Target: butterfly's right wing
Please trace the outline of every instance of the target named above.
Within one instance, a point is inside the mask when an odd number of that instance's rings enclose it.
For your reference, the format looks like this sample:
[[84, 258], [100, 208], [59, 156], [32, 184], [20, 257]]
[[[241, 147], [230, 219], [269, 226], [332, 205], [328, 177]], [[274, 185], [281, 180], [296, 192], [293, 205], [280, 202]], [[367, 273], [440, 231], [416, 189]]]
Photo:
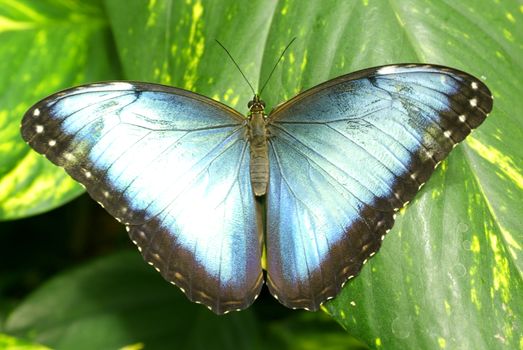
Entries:
[[409, 202], [434, 171], [436, 165], [475, 128], [482, 123], [492, 108], [492, 94], [481, 81], [465, 73], [450, 68], [431, 65], [408, 64], [372, 68], [342, 76], [310, 89], [275, 109], [269, 117], [269, 140], [270, 178], [267, 197], [267, 284], [271, 292], [286, 306], [316, 310], [326, 300], [335, 296], [347, 280], [357, 275], [365, 262], [376, 253], [386, 232], [393, 226], [394, 212]]
[[89, 194], [111, 214], [127, 226], [131, 239], [136, 243], [145, 260], [155, 267], [167, 280], [178, 285], [191, 300], [205, 304], [216, 313], [245, 308], [254, 301], [262, 285], [261, 254], [260, 239], [255, 220], [255, 210], [248, 170], [249, 153], [245, 133], [245, 120], [238, 112], [205, 97], [182, 90], [154, 84], [122, 82], [87, 85], [67, 90], [40, 101], [27, 112], [22, 123], [22, 136], [34, 149], [65, 169], [74, 178], [85, 186]]

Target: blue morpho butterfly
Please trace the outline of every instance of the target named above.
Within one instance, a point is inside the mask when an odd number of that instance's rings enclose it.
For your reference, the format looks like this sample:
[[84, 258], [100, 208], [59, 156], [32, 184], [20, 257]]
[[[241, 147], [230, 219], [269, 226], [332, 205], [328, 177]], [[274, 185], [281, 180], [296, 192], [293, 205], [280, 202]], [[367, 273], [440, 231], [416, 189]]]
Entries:
[[412, 199], [437, 166], [459, 142], [484, 121], [493, 104], [491, 93], [482, 82], [468, 74], [451, 68], [422, 64], [399, 64], [366, 69], [330, 80], [300, 94], [265, 114], [263, 101], [255, 93], [247, 117], [223, 104], [195, 93], [173, 87], [141, 82], [108, 82], [84, 85], [53, 94], [31, 107], [22, 120], [22, 135], [32, 148], [66, 170], [71, 176], [85, 186], [91, 197], [122, 223], [147, 262], [155, 267], [165, 279], [178, 286], [190, 300], [203, 304], [218, 314], [246, 308], [256, 299], [265, 280], [272, 295], [287, 307], [315, 310], [325, 301], [336, 296], [346, 281], [357, 275], [367, 260], [377, 252], [385, 235], [393, 225], [395, 213]]

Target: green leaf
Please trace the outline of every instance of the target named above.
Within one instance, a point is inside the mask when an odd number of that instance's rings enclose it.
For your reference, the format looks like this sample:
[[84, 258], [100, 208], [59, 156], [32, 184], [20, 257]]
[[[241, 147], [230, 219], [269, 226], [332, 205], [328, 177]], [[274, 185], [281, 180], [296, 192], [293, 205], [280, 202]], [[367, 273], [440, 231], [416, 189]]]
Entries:
[[[190, 303], [181, 292], [166, 282], [152, 269], [143, 263], [138, 251], [120, 253], [90, 262], [79, 268], [65, 272], [50, 280], [23, 301], [8, 317], [2, 331], [59, 349], [114, 349], [126, 347], [130, 349], [165, 349], [175, 345], [182, 349], [265, 349], [269, 348], [286, 349], [315, 349], [319, 347], [326, 350], [358, 350], [366, 348], [358, 341], [348, 336], [325, 314], [314, 314], [303, 311], [293, 312], [292, 318], [265, 323], [257, 322], [251, 310], [220, 316], [216, 316], [202, 306]], [[3, 340], [0, 335], [0, 349]]]
[[46, 211], [62, 204], [82, 193], [82, 188], [67, 176], [63, 170], [54, 166], [45, 159], [29, 149], [20, 137], [19, 126], [22, 117], [28, 107], [47, 95], [72, 85], [94, 80], [114, 78], [118, 68], [111, 60], [112, 53], [110, 33], [108, 32], [104, 12], [99, 1], [85, 2], [61, 0], [32, 1], [28, 0], [0, 0], [0, 100], [0, 220], [22, 217]]
[[225, 316], [217, 316], [200, 305], [189, 302], [181, 292], [166, 282], [142, 260], [139, 254], [133, 251], [106, 257], [54, 278], [34, 293], [12, 312], [6, 321], [3, 331], [59, 349], [114, 349], [133, 345], [137, 349], [163, 349], [169, 344], [174, 344], [183, 349], [258, 349], [260, 340], [257, 331], [257, 324], [250, 311], [229, 314]]
[[363, 343], [339, 330], [332, 327], [331, 323], [333, 322], [326, 314], [318, 313], [299, 313], [294, 315], [284, 320], [273, 322], [267, 325], [267, 329], [268, 336], [264, 338], [268, 340], [272, 343], [264, 342], [264, 348], [268, 348], [296, 350], [312, 350], [316, 349], [329, 350], [360, 350], [369, 349]]
[[49, 348], [41, 345], [36, 344], [20, 339], [4, 334], [0, 334], [0, 349], [11, 350], [49, 350]]
[[[523, 154], [523, 119], [517, 117], [523, 108], [523, 61], [523, 9], [517, 0], [493, 2], [485, 0], [443, 1], [411, 0], [382, 2], [377, 0], [343, 1], [253, 1], [241, 7], [237, 1], [151, 1], [147, 3], [107, 0], [107, 11], [126, 78], [161, 82], [190, 89], [220, 100], [245, 112], [245, 104], [252, 94], [221, 48], [212, 41], [215, 37], [226, 45], [255, 86], [260, 86], [284, 47], [295, 36], [299, 37], [278, 68], [263, 97], [271, 107], [303, 90], [339, 75], [370, 66], [411, 61], [449, 65], [483, 78], [495, 95], [494, 109], [488, 120], [464, 143], [457, 148], [398, 219], [377, 257], [370, 260], [360, 276], [346, 286], [340, 296], [326, 305], [326, 310], [353, 335], [377, 348], [470, 348], [477, 349], [516, 348], [523, 340], [521, 325], [522, 270]], [[36, 175], [38, 170], [31, 170], [35, 185], [46, 179]]]

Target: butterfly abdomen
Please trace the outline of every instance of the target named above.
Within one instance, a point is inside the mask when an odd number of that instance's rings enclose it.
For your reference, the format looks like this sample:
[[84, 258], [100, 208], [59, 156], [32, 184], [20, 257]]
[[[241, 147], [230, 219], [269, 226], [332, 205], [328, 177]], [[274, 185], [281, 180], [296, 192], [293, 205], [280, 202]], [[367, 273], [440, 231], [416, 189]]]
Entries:
[[269, 175], [268, 150], [266, 124], [263, 112], [263, 110], [252, 112], [249, 122], [250, 163], [250, 175], [252, 187], [255, 195], [258, 196], [262, 196], [266, 194]]

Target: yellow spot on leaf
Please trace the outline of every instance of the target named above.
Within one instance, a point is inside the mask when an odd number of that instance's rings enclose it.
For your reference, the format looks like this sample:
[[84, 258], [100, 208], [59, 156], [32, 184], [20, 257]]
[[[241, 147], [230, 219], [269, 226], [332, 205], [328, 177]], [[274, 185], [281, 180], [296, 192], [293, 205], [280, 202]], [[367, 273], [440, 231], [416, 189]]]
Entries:
[[381, 347], [382, 345], [381, 337], [380, 339], [379, 337], [375, 339], [375, 343], [376, 347]]
[[0, 33], [8, 31], [23, 30], [31, 29], [35, 27], [35, 24], [30, 22], [13, 21], [12, 19], [2, 16], [0, 16]]
[[506, 15], [506, 17], [510, 22], [515, 23], [516, 21], [513, 15], [509, 12], [507, 12]]
[[290, 52], [289, 55], [289, 60], [290, 64], [294, 64], [295, 60], [295, 56], [293, 52]]
[[442, 194], [441, 190], [437, 189], [433, 189], [431, 192], [431, 198], [434, 199], [439, 198], [437, 197], [441, 196], [441, 192]]
[[400, 26], [404, 27], [405, 25], [405, 24], [397, 12], [395, 12], [395, 16], [400, 25]]
[[238, 95], [234, 97], [230, 103], [231, 106], [234, 107], [238, 104], [240, 96], [239, 97]]
[[514, 40], [513, 34], [507, 29], [505, 27], [503, 30], [503, 34], [505, 38], [509, 41], [513, 42]]
[[478, 310], [481, 310], [481, 303], [478, 296], [477, 291], [473, 286], [470, 291], [470, 295], [472, 303], [475, 305]]
[[154, 8], [155, 8], [156, 4], [156, 0], [149, 0], [148, 7], [149, 16], [146, 23], [146, 27], [151, 28], [149, 27], [153, 27], [156, 25], [157, 13]]
[[492, 267], [493, 279], [493, 287], [496, 292], [500, 292], [501, 298], [504, 303], [508, 303], [511, 299], [510, 288], [510, 272], [508, 260], [503, 253], [502, 248], [498, 240], [498, 236], [493, 233], [489, 233], [490, 246], [494, 254], [495, 265]]
[[502, 226], [498, 223], [498, 225], [505, 241], [508, 246], [510, 252], [514, 259], [518, 260], [518, 252], [514, 251], [516, 250], [521, 251], [522, 247], [512, 235], [510, 232], [509, 232]]
[[[53, 172], [43, 172], [38, 175], [38, 181], [32, 181], [32, 178], [28, 178], [26, 174], [35, 174], [35, 169], [41, 169], [49, 165], [47, 160], [33, 152], [29, 152], [17, 165], [15, 170], [8, 173], [2, 180], [3, 187], [0, 193], [0, 202], [2, 202], [4, 208], [18, 208], [29, 203], [35, 203], [39, 201], [43, 198], [47, 198], [51, 201], [60, 200], [65, 193], [69, 193], [79, 185], [72, 180], [62, 171], [58, 169]], [[11, 193], [19, 193], [19, 195], [6, 197]], [[53, 189], [51, 195], [49, 189]], [[24, 191], [20, 192], [23, 187]]]
[[[477, 265], [474, 265], [469, 268], [469, 275], [472, 277], [473, 277], [477, 274], [478, 270], [478, 269]], [[475, 284], [475, 280], [472, 278], [470, 280], [471, 285]]]
[[223, 97], [224, 102], [225, 101], [229, 101], [230, 95], [234, 93], [233, 89], [229, 88], [225, 93]]
[[200, 39], [196, 45], [196, 53], [199, 57], [200, 56], [203, 54], [204, 46], [204, 40], [202, 39], [201, 41]]
[[189, 46], [183, 53], [186, 58], [190, 60], [187, 65], [186, 71], [184, 75], [184, 87], [189, 90], [192, 90], [196, 81], [198, 65], [203, 54], [205, 41], [202, 31], [203, 24], [201, 19], [204, 9], [201, 1], [197, 1], [192, 8], [192, 19], [188, 39]]
[[170, 85], [172, 82], [172, 78], [170, 74], [169, 75], [168, 60], [165, 60], [162, 65], [162, 75], [160, 81], [163, 84]]
[[[7, 2], [8, 3], [8, 7], [14, 12], [16, 12], [20, 13], [24, 15], [24, 17], [28, 17], [31, 21], [32, 22], [42, 22], [46, 21], [46, 17], [42, 15], [40, 11], [36, 10], [36, 7], [25, 5], [25, 2], [19, 1], [11, 1]], [[3, 5], [1, 6], [5, 6], [7, 5]]]
[[306, 49], [303, 54], [302, 63], [301, 62], [300, 68], [301, 72], [304, 72], [306, 68], [307, 64], [307, 56], [308, 52], [307, 49]]
[[31, 343], [28, 341], [17, 338], [4, 334], [0, 333], [0, 345], [3, 349], [16, 350], [30, 349], [31, 350], [52, 350], [45, 346], [33, 343]]
[[491, 146], [487, 146], [483, 144], [479, 141], [472, 137], [467, 138], [467, 144], [473, 149], [482, 157], [491, 163], [496, 166], [508, 177], [513, 181], [513, 183], [521, 189], [523, 189], [523, 176], [522, 171], [515, 163], [510, 157], [504, 154], [495, 148]]
[[445, 300], [444, 303], [446, 314], [449, 315], [451, 314], [451, 307], [447, 300]]
[[120, 348], [120, 350], [141, 350], [145, 348], [144, 344], [142, 343], [135, 343], [137, 344], [132, 344], [124, 346], [125, 347]]
[[477, 235], [473, 235], [472, 237], [472, 241], [470, 246], [470, 250], [475, 253], [478, 254], [480, 251], [480, 244], [479, 239]]
[[202, 2], [197, 2], [193, 7], [193, 21], [197, 21], [201, 16], [203, 12], [203, 7], [201, 3]]
[[441, 349], [447, 348], [446, 347], [446, 340], [444, 338], [440, 337], [438, 337], [438, 344]]
[[285, 4], [280, 13], [281, 13], [282, 16], [285, 16], [287, 14], [288, 10], [288, 6], [289, 5]]

